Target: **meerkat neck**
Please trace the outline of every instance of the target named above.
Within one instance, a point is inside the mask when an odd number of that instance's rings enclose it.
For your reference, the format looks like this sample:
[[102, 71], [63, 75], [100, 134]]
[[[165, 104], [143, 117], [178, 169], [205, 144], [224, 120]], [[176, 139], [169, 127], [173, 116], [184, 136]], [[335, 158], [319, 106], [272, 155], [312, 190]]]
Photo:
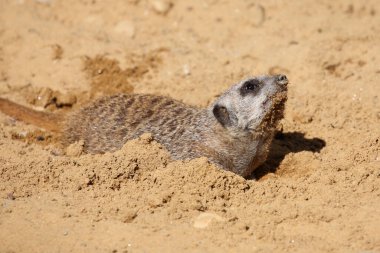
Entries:
[[194, 157], [200, 156], [204, 156], [208, 157], [210, 161], [237, 173], [243, 171], [252, 161], [258, 143], [255, 139], [253, 135], [249, 133], [243, 134], [237, 136], [231, 135], [230, 130], [222, 126], [218, 120], [214, 116], [210, 107], [199, 111], [194, 121], [191, 121], [195, 124], [189, 128], [197, 129], [192, 137], [195, 149], [191, 152], [194, 152]]

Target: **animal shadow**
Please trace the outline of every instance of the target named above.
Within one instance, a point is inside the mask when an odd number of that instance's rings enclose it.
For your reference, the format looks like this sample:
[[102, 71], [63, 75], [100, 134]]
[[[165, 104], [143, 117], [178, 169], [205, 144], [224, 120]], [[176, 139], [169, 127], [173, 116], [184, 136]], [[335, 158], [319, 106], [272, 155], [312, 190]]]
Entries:
[[272, 142], [266, 162], [255, 170], [251, 176], [251, 178], [259, 179], [269, 173], [275, 173], [280, 164], [287, 154], [292, 153], [297, 153], [303, 151], [310, 151], [314, 153], [318, 152], [326, 146], [326, 142], [320, 138], [316, 138], [308, 139], [303, 136], [306, 134], [299, 132], [289, 132], [285, 133], [281, 132], [277, 132], [273, 141]]

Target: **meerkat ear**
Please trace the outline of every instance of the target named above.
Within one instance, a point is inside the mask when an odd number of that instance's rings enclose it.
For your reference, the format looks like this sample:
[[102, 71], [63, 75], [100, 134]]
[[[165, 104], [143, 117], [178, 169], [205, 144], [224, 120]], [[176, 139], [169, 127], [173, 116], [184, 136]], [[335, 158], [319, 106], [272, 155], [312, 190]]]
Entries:
[[230, 113], [228, 111], [226, 107], [219, 105], [215, 105], [213, 109], [213, 113], [215, 117], [219, 122], [221, 125], [225, 127], [230, 126], [232, 125], [232, 121], [230, 117]]

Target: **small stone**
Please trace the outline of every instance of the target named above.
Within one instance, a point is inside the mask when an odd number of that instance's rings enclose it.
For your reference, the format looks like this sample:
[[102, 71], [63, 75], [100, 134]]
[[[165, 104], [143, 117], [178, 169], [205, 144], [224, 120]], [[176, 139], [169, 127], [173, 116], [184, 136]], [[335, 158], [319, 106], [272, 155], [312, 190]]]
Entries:
[[226, 220], [222, 217], [218, 215], [213, 213], [209, 213], [205, 212], [206, 213], [202, 213], [197, 217], [195, 218], [193, 226], [196, 228], [200, 228], [201, 229], [208, 227], [211, 223], [213, 221], [222, 222]]
[[131, 21], [127, 20], [124, 20], [116, 24], [115, 28], [114, 26], [114, 31], [119, 34], [125, 35], [130, 38], [133, 38], [135, 35], [135, 27], [133, 23]]
[[144, 144], [148, 144], [152, 142], [154, 139], [151, 133], [146, 133], [142, 134], [139, 138], [139, 140], [141, 140]]
[[148, 205], [153, 208], [156, 208], [162, 206], [163, 202], [161, 198], [158, 196], [151, 196], [148, 200]]
[[77, 99], [75, 95], [69, 93], [63, 94], [59, 91], [54, 91], [49, 88], [45, 87], [40, 89], [36, 93], [29, 95], [28, 96], [28, 102], [36, 106], [42, 107], [45, 108], [51, 105], [53, 105], [57, 107], [70, 106], [71, 106], [76, 103]]
[[183, 74], [186, 76], [190, 75], [191, 71], [190, 70], [190, 66], [187, 64], [186, 63], [183, 67]]
[[63, 150], [59, 148], [53, 147], [50, 152], [52, 155], [56, 156], [60, 156], [64, 155], [64, 151]]
[[85, 141], [81, 140], [74, 143], [73, 143], [66, 148], [66, 155], [72, 157], [76, 157], [80, 156], [83, 152], [84, 146], [84, 142]]
[[173, 4], [171, 2], [163, 0], [152, 0], [151, 3], [153, 10], [157, 13], [162, 15], [166, 15], [173, 6]]
[[51, 103], [53, 96], [53, 90], [49, 88], [43, 87], [45, 88], [41, 88], [37, 95], [37, 96], [31, 103], [37, 106], [44, 107], [44, 108], [50, 104], [52, 104]]
[[26, 136], [27, 136], [29, 132], [27, 131], [22, 131], [18, 133], [18, 136], [22, 138], [26, 138]]
[[251, 15], [250, 16], [250, 21], [254, 27], [258, 27], [262, 26], [266, 19], [266, 14], [265, 9], [262, 5], [258, 4], [254, 4], [250, 6], [249, 5]]
[[67, 106], [71, 106], [77, 102], [77, 99], [75, 95], [69, 93], [63, 94], [59, 92], [54, 92], [53, 94], [56, 99], [56, 106], [58, 107]]

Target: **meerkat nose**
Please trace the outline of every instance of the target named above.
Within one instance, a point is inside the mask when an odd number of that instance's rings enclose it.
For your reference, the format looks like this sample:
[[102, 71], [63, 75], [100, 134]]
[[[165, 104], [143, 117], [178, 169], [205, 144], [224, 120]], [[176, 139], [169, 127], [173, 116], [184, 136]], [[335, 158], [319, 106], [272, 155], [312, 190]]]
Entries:
[[280, 74], [276, 76], [276, 82], [281, 85], [286, 85], [288, 84], [288, 80], [286, 76], [287, 75]]

